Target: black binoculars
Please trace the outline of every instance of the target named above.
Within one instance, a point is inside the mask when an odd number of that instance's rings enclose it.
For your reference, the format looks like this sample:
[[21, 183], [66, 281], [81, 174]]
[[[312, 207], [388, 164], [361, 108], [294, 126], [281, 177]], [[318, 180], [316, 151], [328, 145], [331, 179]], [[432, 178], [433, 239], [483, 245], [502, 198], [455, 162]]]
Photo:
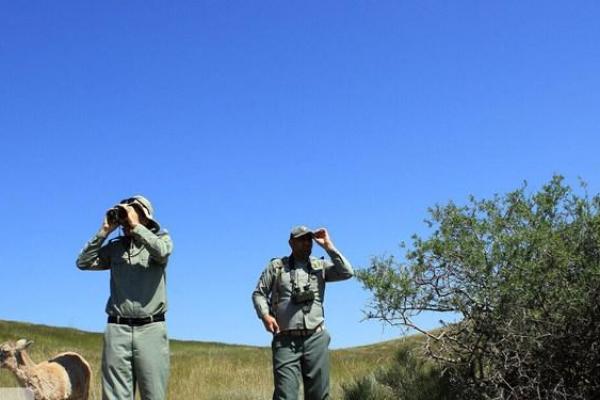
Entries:
[[312, 290], [310, 290], [310, 285], [306, 285], [303, 289], [296, 287], [293, 289], [291, 297], [293, 303], [298, 304], [303, 304], [308, 303], [314, 301], [315, 296]]
[[106, 215], [107, 221], [110, 225], [126, 225], [128, 220], [128, 211], [122, 206], [118, 205], [108, 210]]

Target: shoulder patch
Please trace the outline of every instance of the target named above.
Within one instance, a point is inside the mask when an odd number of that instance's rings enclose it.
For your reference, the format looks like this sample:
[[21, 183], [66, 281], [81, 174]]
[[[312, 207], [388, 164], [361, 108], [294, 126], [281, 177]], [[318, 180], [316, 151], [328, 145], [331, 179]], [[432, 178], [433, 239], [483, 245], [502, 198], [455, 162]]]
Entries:
[[271, 259], [271, 264], [276, 268], [284, 268], [288, 261], [288, 257], [287, 256], [285, 257], [276, 257]]
[[310, 261], [311, 263], [311, 268], [314, 270], [323, 270], [324, 260], [323, 258], [314, 258], [312, 256]]

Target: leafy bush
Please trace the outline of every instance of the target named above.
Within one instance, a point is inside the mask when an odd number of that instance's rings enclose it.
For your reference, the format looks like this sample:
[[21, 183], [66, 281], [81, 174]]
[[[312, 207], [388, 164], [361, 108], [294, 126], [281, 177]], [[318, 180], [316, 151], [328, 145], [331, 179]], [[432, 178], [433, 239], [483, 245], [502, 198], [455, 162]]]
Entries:
[[[374, 259], [370, 267], [359, 272], [359, 278], [373, 295], [372, 309], [369, 316], [428, 334], [427, 354], [446, 370], [456, 390], [462, 391], [462, 399], [591, 399], [600, 398], [600, 227], [600, 196], [577, 195], [558, 175], [536, 193], [527, 194], [525, 185], [516, 191], [487, 200], [470, 199], [468, 205], [460, 207], [452, 203], [430, 209], [432, 234], [427, 240], [416, 236], [404, 260], [398, 261], [392, 257]], [[414, 317], [425, 310], [459, 315], [460, 322], [446, 325], [440, 334], [428, 333], [414, 322]]]

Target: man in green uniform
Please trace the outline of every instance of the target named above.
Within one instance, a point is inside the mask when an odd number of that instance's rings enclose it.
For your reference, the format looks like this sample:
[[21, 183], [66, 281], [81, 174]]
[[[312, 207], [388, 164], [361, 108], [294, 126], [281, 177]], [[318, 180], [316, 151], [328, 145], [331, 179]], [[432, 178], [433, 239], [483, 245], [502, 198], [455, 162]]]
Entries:
[[[164, 316], [167, 309], [165, 269], [173, 247], [171, 239], [166, 231], [160, 231], [160, 227], [153, 217], [153, 208], [149, 200], [142, 196], [135, 196], [121, 202], [107, 212], [100, 229], [84, 247], [77, 260], [77, 267], [83, 270], [110, 270], [110, 296], [107, 303], [108, 324], [104, 336], [104, 345], [102, 361], [102, 400], [133, 400], [138, 385], [142, 400], [165, 400], [169, 371], [169, 348], [166, 325]], [[123, 227], [123, 234], [103, 245], [106, 237], [119, 226]]]
[[[320, 400], [329, 398], [329, 357], [328, 346], [331, 339], [324, 325], [324, 312], [323, 307], [325, 287], [326, 282], [345, 280], [353, 276], [353, 269], [348, 261], [335, 247], [326, 229], [323, 228], [313, 231], [304, 226], [299, 226], [292, 229], [289, 242], [292, 252], [290, 256], [272, 259], [262, 273], [252, 296], [254, 306], [267, 331], [273, 334], [272, 348], [274, 379], [274, 400], [297, 400], [299, 391], [299, 380], [302, 375], [304, 390], [305, 400]], [[327, 252], [331, 261], [311, 257], [313, 240]]]

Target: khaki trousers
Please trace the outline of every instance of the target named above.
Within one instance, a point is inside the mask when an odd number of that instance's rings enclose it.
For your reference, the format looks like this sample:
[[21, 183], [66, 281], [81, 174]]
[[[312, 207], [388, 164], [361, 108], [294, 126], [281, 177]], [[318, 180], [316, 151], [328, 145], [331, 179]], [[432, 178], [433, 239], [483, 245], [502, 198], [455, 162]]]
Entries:
[[274, 388], [273, 400], [298, 400], [300, 376], [302, 377], [305, 400], [320, 400], [329, 399], [329, 372], [330, 368], [328, 347], [331, 339], [326, 329], [307, 337], [283, 335], [276, 335], [272, 342], [273, 367], [274, 375]]
[[131, 326], [119, 324], [108, 324], [104, 334], [104, 346], [102, 364], [102, 400], [133, 400], [138, 385], [142, 400], [162, 400], [166, 399], [167, 384], [169, 375], [169, 346], [165, 322], [155, 322], [140, 326]]

